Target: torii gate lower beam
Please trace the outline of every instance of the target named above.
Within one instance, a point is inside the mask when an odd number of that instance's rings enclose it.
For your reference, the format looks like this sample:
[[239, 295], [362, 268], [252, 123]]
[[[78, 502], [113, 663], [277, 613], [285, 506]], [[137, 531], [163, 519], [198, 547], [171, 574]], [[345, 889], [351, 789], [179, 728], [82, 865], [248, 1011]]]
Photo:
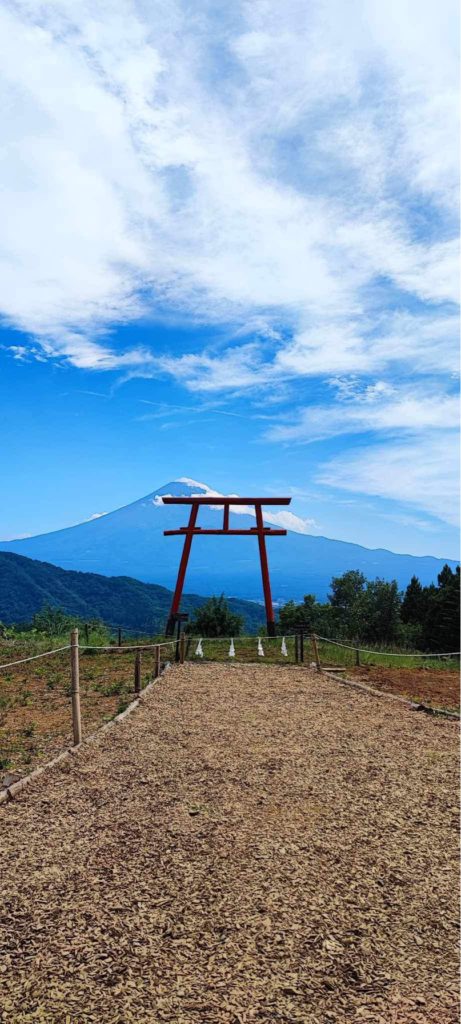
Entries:
[[[230, 536], [257, 536], [258, 540], [265, 605], [268, 635], [275, 636], [275, 619], [273, 609], [266, 546], [266, 536], [284, 536], [288, 532], [284, 529], [274, 529], [264, 526], [262, 505], [287, 505], [291, 503], [291, 498], [254, 498], [202, 496], [180, 497], [166, 496], [162, 498], [164, 504], [191, 505], [188, 527], [164, 531], [164, 536], [183, 535], [185, 539], [178, 572], [178, 576], [166, 629], [166, 636], [173, 636], [176, 619], [179, 612], [180, 604], [193, 537], [197, 535]], [[237, 505], [255, 506], [256, 527], [248, 529], [230, 529], [229, 524], [230, 507]], [[199, 505], [223, 506], [223, 529], [203, 529], [196, 526]]]

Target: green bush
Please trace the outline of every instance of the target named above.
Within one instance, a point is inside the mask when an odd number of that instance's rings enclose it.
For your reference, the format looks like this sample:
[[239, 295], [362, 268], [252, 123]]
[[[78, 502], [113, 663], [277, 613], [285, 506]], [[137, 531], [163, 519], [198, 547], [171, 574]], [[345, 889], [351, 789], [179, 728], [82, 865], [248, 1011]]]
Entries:
[[224, 595], [218, 597], [212, 596], [195, 612], [194, 617], [188, 625], [187, 631], [205, 637], [235, 637], [239, 636], [243, 625], [243, 617], [234, 613], [230, 610]]

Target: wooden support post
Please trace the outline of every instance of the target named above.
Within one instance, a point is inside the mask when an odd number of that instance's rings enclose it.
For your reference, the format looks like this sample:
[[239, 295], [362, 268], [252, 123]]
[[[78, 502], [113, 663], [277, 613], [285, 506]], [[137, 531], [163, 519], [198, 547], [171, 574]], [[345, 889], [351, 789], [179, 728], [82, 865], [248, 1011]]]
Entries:
[[179, 646], [179, 659], [181, 664], [184, 664], [185, 660], [185, 654], [186, 638], [184, 632], [180, 635]]
[[311, 640], [315, 659], [317, 671], [321, 672], [321, 666], [319, 653], [316, 634], [311, 634]]
[[87, 622], [84, 627], [85, 635], [85, 641], [88, 646], [89, 643], [89, 627]]
[[294, 637], [294, 649], [295, 663], [298, 664], [299, 660], [299, 634], [296, 633]]
[[360, 666], [360, 651], [357, 647], [357, 649], [355, 649], [355, 662], [356, 666]]
[[118, 628], [118, 645], [120, 648], [122, 641], [122, 632], [121, 628]]
[[154, 679], [158, 678], [160, 674], [160, 645], [156, 645], [154, 652]]
[[299, 644], [299, 650], [300, 654], [299, 659], [302, 664], [304, 663], [304, 634], [305, 633], [301, 632], [299, 638], [300, 643]]
[[79, 638], [78, 629], [74, 629], [71, 633], [71, 689], [72, 711], [73, 737], [74, 746], [82, 743], [82, 732], [80, 702], [79, 671]]
[[135, 656], [134, 675], [134, 691], [136, 695], [140, 695], [142, 687], [141, 678], [141, 652], [137, 651]]

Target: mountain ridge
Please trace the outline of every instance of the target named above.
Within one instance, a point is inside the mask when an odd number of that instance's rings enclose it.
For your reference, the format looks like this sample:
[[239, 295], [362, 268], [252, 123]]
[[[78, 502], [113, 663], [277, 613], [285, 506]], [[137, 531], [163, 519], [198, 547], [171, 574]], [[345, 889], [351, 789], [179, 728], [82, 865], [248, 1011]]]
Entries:
[[[212, 507], [212, 498], [220, 493], [188, 477], [170, 482], [131, 503], [90, 521], [32, 537], [0, 542], [0, 551], [10, 551], [59, 566], [64, 569], [110, 576], [126, 576], [169, 588], [174, 586], [182, 545], [181, 537], [163, 538], [163, 529], [175, 529], [186, 524], [189, 510], [183, 506], [163, 506], [162, 495], [209, 495], [211, 505], [200, 508], [199, 524], [215, 528], [221, 525], [223, 511]], [[306, 593], [314, 593], [320, 601], [326, 598], [332, 575], [339, 575], [348, 569], [360, 569], [369, 578], [397, 579], [400, 587], [405, 587], [413, 574], [425, 585], [434, 582], [445, 563], [454, 568], [457, 563], [450, 559], [399, 554], [384, 548], [374, 548], [314, 535], [301, 530], [303, 521], [294, 516], [300, 527], [287, 526], [287, 537], [270, 540], [267, 544], [274, 602], [280, 603], [292, 598], [299, 601]], [[257, 545], [252, 537], [195, 537], [185, 587], [198, 594], [222, 593], [248, 600], [261, 601], [262, 595]], [[243, 527], [254, 526], [254, 518], [243, 507], [232, 511]], [[287, 513], [266, 511], [265, 522], [284, 524]]]

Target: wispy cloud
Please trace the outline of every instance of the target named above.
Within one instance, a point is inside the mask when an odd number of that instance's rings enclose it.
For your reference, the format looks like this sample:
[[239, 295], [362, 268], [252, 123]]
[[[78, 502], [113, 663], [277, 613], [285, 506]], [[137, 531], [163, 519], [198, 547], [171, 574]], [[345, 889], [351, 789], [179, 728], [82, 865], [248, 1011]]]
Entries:
[[348, 400], [319, 406], [312, 405], [297, 412], [291, 420], [273, 425], [267, 432], [268, 439], [279, 441], [297, 441], [310, 443], [317, 440], [339, 435], [372, 432], [407, 434], [457, 427], [459, 420], [459, 397], [440, 393], [440, 389], [417, 388], [392, 388], [381, 381], [364, 388], [361, 392], [356, 390], [354, 400], [348, 393]]
[[458, 436], [448, 432], [438, 436], [389, 442], [338, 456], [328, 462], [317, 476], [318, 482], [338, 489], [393, 499], [418, 508], [442, 521], [457, 525], [459, 517], [458, 477], [459, 455]]

